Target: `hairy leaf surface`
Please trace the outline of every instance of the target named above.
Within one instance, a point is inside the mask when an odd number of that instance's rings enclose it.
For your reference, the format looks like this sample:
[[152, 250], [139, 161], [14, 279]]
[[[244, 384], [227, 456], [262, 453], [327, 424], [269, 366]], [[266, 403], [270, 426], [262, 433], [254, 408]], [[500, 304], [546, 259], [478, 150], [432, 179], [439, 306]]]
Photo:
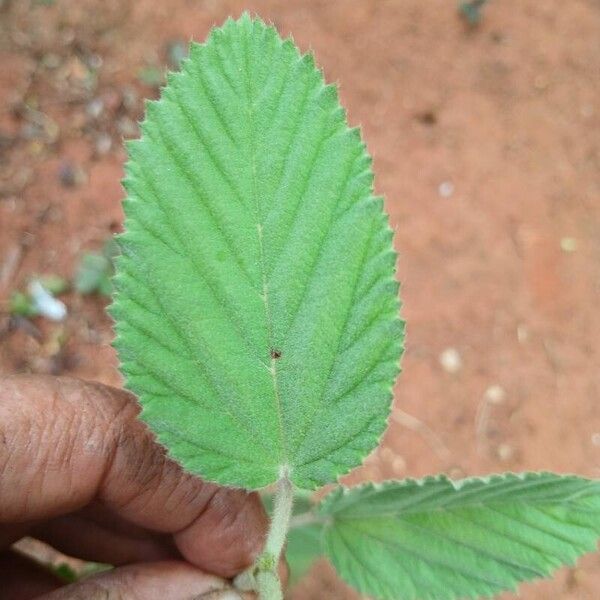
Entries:
[[515, 590], [517, 583], [546, 576], [562, 565], [572, 565], [579, 556], [595, 549], [600, 532], [600, 483], [571, 476], [543, 474], [493, 476], [483, 479], [467, 479], [456, 483], [444, 477], [369, 485], [348, 489], [338, 488], [325, 499], [319, 510], [329, 521], [324, 534], [325, 552], [343, 578], [362, 593], [386, 600], [445, 600], [491, 596], [505, 590]]
[[291, 40], [282, 40], [273, 28], [246, 16], [214, 30], [205, 45], [193, 44], [180, 73], [170, 75], [159, 101], [148, 103], [141, 139], [128, 144], [129, 160], [126, 167], [125, 233], [119, 238], [123, 254], [117, 262], [116, 295], [111, 311], [116, 321], [116, 342], [127, 387], [137, 394], [143, 407], [142, 416], [176, 460], [190, 471], [223, 484], [253, 488], [265, 487], [287, 471], [296, 485], [308, 489], [332, 481], [356, 465], [376, 446], [386, 423], [404, 332], [399, 318], [392, 235], [379, 198], [373, 196], [371, 162], [357, 129], [349, 129], [334, 86], [325, 84], [310, 55], [301, 55]]

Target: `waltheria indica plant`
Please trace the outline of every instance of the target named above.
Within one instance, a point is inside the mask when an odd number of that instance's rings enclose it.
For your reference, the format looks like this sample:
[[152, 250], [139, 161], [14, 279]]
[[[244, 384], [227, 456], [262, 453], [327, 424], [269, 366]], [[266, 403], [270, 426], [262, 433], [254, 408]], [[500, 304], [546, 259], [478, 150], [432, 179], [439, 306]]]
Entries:
[[[339, 477], [360, 464], [377, 445], [386, 426], [403, 343], [391, 233], [381, 199], [373, 195], [371, 161], [357, 129], [349, 128], [334, 85], [326, 85], [310, 54], [301, 55], [292, 40], [282, 40], [274, 28], [246, 15], [213, 30], [206, 44], [193, 44], [180, 73], [171, 74], [159, 101], [148, 103], [141, 139], [128, 143], [129, 159], [126, 169], [125, 231], [121, 236], [112, 314], [116, 321], [116, 344], [127, 386], [140, 397], [143, 418], [175, 460], [190, 472], [223, 485], [259, 491], [275, 483], [271, 527], [261, 557], [235, 581], [238, 588], [256, 590], [262, 600], [282, 599], [276, 566], [289, 531], [289, 550], [305, 564], [321, 554], [329, 558], [343, 579], [366, 595], [389, 600], [476, 598], [515, 588], [518, 582], [539, 578], [595, 548], [600, 531], [600, 483], [548, 473], [508, 474], [454, 481], [442, 476], [346, 488], [336, 483]], [[307, 502], [305, 493], [328, 484], [337, 485], [319, 504]]]

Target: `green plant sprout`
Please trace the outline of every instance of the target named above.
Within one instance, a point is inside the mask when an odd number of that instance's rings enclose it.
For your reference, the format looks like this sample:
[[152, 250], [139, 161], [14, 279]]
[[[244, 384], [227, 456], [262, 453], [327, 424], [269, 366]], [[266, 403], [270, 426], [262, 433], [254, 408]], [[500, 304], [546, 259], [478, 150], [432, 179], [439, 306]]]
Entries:
[[[136, 393], [142, 406], [141, 417], [185, 470], [222, 485], [259, 491], [274, 486], [271, 525], [261, 557], [233, 583], [240, 589], [256, 591], [261, 600], [277, 600], [284, 597], [276, 568], [288, 535], [293, 556], [306, 566], [317, 556], [327, 556], [344, 580], [365, 595], [388, 600], [477, 598], [516, 588], [519, 582], [539, 578], [595, 549], [600, 532], [600, 483], [578, 477], [541, 473], [509, 474], [453, 481], [444, 476], [344, 487], [336, 482], [375, 449], [386, 427], [404, 339], [395, 274], [396, 255], [382, 199], [373, 195], [371, 161], [357, 129], [349, 128], [334, 85], [327, 85], [311, 54], [301, 54], [291, 39], [281, 39], [275, 29], [246, 14], [213, 30], [205, 44], [193, 43], [179, 73], [170, 73], [158, 101], [148, 102], [140, 140], [127, 142], [125, 230], [118, 238], [122, 254], [116, 259], [115, 294], [110, 311], [115, 321], [116, 343], [127, 388]], [[333, 488], [320, 503], [309, 502], [310, 492], [333, 483]]]
[[77, 292], [83, 295], [97, 294], [106, 296], [110, 296], [113, 290], [113, 285], [111, 279], [114, 273], [114, 259], [118, 255], [119, 251], [114, 239], [109, 239], [103, 246], [101, 253], [94, 253], [90, 252], [83, 255], [74, 277], [74, 287]]
[[481, 20], [481, 12], [488, 0], [467, 0], [469, 1], [464, 1], [459, 4], [459, 12], [469, 25], [474, 26], [478, 25]]
[[34, 276], [30, 279], [26, 292], [20, 291], [14, 291], [11, 295], [9, 302], [9, 311], [12, 315], [27, 318], [33, 318], [41, 316], [58, 321], [62, 320], [66, 315], [66, 306], [55, 297], [67, 292], [69, 288], [68, 281], [57, 275], [47, 275], [42, 277]]

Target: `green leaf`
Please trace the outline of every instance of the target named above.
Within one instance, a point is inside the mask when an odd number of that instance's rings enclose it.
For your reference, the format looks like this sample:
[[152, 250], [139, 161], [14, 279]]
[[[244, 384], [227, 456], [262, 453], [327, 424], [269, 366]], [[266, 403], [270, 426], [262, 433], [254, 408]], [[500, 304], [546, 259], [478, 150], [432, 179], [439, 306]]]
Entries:
[[11, 294], [9, 302], [9, 312], [13, 315], [20, 316], [28, 318], [38, 316], [39, 312], [30, 296], [19, 291], [16, 291]]
[[481, 11], [488, 0], [470, 0], [459, 3], [459, 13], [466, 21], [469, 25], [474, 26], [479, 24], [482, 16]]
[[325, 551], [342, 577], [362, 593], [389, 600], [444, 600], [490, 596], [505, 590], [515, 590], [517, 583], [547, 576], [562, 565], [572, 565], [580, 555], [595, 550], [600, 531], [600, 483], [576, 477], [543, 473], [516, 475], [512, 474], [453, 482], [445, 477], [440, 477], [363, 486], [351, 489], [338, 488], [325, 499], [320, 509], [321, 515], [328, 520], [324, 535]]
[[113, 292], [113, 287], [111, 279], [114, 274], [114, 267], [115, 259], [119, 252], [117, 244], [113, 238], [109, 238], [105, 243], [101, 254], [95, 253], [88, 253], [83, 256], [80, 263], [75, 276], [74, 285], [76, 291], [82, 294], [89, 294], [98, 293], [102, 295], [109, 295]]
[[110, 293], [111, 289], [110, 277], [112, 273], [112, 267], [109, 259], [102, 254], [88, 253], [83, 256], [75, 276], [74, 285], [76, 291], [82, 294], [87, 294], [98, 293], [103, 294]]
[[298, 581], [310, 568], [316, 559], [324, 555], [321, 549], [322, 544], [321, 542], [323, 527], [321, 523], [313, 523], [304, 525], [291, 529], [288, 535], [285, 554], [290, 568], [290, 584], [292, 585]]
[[334, 86], [326, 85], [310, 54], [302, 56], [291, 40], [282, 40], [274, 29], [246, 15], [213, 31], [205, 45], [193, 44], [180, 72], [171, 75], [159, 101], [148, 103], [141, 139], [128, 143], [129, 159], [126, 168], [125, 232], [119, 239], [124, 255], [117, 260], [116, 295], [112, 310], [117, 332], [116, 343], [128, 387], [140, 397], [143, 417], [175, 459], [191, 472], [226, 485], [260, 489], [287, 473], [299, 488], [312, 488], [334, 480], [359, 464], [376, 445], [386, 425], [404, 335], [399, 318], [392, 237], [381, 199], [373, 196], [371, 162], [357, 129], [349, 129]]
[[77, 581], [79, 577], [77, 573], [69, 564], [65, 563], [61, 563], [57, 565], [49, 565], [49, 567], [56, 576], [60, 579], [66, 583], [73, 583]]

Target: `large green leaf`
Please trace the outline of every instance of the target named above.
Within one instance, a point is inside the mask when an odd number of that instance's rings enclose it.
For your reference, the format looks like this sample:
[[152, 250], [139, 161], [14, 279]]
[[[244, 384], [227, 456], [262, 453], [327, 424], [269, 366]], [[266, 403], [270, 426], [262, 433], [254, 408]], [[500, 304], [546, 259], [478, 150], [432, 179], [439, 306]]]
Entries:
[[600, 532], [600, 483], [575, 477], [544, 474], [507, 475], [453, 482], [445, 477], [430, 478], [420, 481], [409, 480], [347, 489], [338, 488], [325, 499], [319, 511], [328, 520], [324, 535], [325, 551], [342, 577], [363, 593], [386, 600], [443, 600], [491, 596], [505, 590], [514, 590], [519, 582], [546, 576], [562, 565], [572, 565], [578, 556], [595, 549]]
[[246, 16], [214, 30], [204, 45], [193, 44], [180, 73], [170, 76], [158, 102], [149, 102], [140, 140], [130, 142], [126, 169], [125, 232], [120, 238], [123, 255], [117, 262], [116, 295], [112, 308], [117, 334], [116, 342], [127, 387], [140, 396], [143, 417], [176, 460], [189, 470], [219, 483], [250, 488], [266, 486], [287, 472], [298, 487], [310, 488], [332, 481], [359, 463], [376, 446], [386, 424], [403, 336], [398, 307], [392, 234], [382, 209], [382, 200], [372, 195], [371, 161], [356, 129], [349, 129], [334, 86], [325, 84], [310, 55], [301, 56], [291, 40], [282, 40], [273, 28]]

